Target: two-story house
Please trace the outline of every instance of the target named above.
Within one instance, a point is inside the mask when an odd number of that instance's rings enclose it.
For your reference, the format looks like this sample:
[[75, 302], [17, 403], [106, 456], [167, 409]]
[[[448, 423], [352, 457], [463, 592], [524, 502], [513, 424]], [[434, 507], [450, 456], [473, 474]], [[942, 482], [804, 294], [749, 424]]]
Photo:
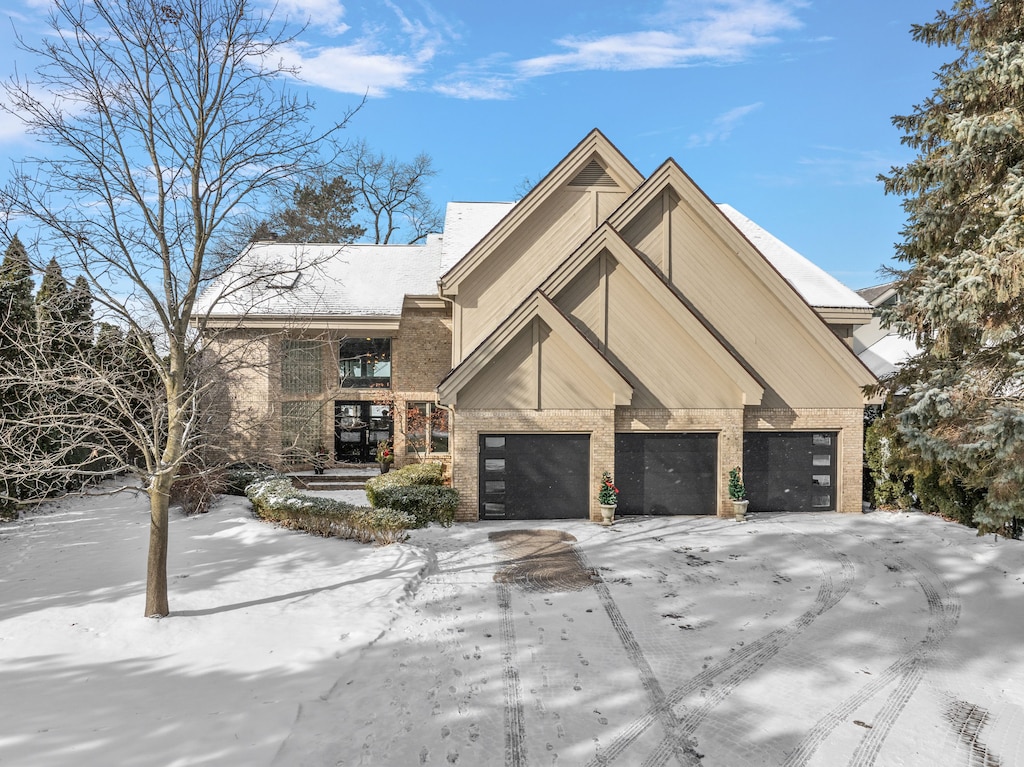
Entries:
[[379, 440], [392, 440], [398, 461], [444, 460], [461, 495], [461, 519], [599, 518], [595, 493], [603, 470], [612, 472], [620, 490], [618, 514], [729, 514], [728, 470], [742, 466], [752, 510], [860, 511], [864, 387], [875, 379], [851, 350], [853, 330], [871, 319], [870, 304], [740, 213], [712, 202], [671, 158], [646, 178], [595, 129], [517, 203], [450, 203], [443, 232], [416, 246], [252, 244], [237, 265], [207, 291], [208, 317], [203, 327], [222, 360], [223, 439], [233, 455], [301, 464], [322, 448], [333, 461], [372, 462]]

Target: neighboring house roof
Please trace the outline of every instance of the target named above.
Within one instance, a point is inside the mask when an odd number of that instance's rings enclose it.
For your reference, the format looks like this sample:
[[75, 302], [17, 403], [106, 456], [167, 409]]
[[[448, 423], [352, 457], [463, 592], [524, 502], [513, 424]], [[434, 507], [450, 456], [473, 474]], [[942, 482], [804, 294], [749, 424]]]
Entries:
[[743, 234], [768, 260], [811, 306], [818, 308], [845, 308], [870, 309], [871, 305], [861, 296], [744, 215], [727, 204], [718, 204], [719, 208]]
[[877, 309], [889, 302], [895, 300], [897, 282], [891, 282], [861, 289], [856, 292], [876, 308], [875, 315], [871, 322], [854, 330], [854, 350], [865, 365], [879, 378], [897, 371], [909, 358], [918, 354], [921, 350], [913, 340], [900, 335], [883, 325]]
[[878, 307], [890, 297], [895, 294], [896, 282], [890, 282], [884, 284], [863, 288], [856, 291], [860, 296], [873, 306]]
[[867, 367], [879, 378], [897, 371], [908, 359], [918, 354], [920, 350], [913, 340], [893, 334], [889, 334], [884, 336], [869, 347], [857, 354]]

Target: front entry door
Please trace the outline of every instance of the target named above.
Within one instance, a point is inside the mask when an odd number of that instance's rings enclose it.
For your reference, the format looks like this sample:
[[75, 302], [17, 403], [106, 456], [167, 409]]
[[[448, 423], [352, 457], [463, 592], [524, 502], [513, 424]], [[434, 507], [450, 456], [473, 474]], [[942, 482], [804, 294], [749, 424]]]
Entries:
[[389, 407], [368, 402], [351, 402], [335, 401], [335, 452], [336, 460], [348, 463], [371, 463], [375, 461], [378, 442], [393, 439], [393, 421]]

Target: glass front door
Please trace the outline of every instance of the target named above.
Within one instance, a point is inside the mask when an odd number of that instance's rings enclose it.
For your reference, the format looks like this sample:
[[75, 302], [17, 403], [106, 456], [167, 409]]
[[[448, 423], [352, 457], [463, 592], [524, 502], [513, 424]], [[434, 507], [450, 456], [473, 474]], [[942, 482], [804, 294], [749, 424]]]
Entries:
[[393, 418], [389, 407], [368, 402], [351, 402], [335, 401], [335, 453], [337, 461], [351, 463], [371, 463], [375, 461], [378, 442], [393, 439]]

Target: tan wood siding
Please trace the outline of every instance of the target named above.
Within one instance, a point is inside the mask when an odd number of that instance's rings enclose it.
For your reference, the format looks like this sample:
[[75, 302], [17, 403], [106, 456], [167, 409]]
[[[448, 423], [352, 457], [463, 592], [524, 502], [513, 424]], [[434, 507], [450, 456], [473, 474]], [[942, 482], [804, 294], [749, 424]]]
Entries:
[[596, 408], [609, 407], [613, 400], [613, 393], [572, 346], [537, 318], [511, 340], [459, 393], [459, 408], [546, 409]]
[[534, 366], [533, 345], [533, 322], [505, 346], [488, 365], [475, 376], [459, 393], [459, 406], [469, 408], [491, 408], [536, 409], [537, 384]]
[[583, 269], [566, 288], [559, 293], [554, 302], [572, 321], [589, 340], [601, 350], [604, 346], [604, 333], [606, 310], [606, 304], [603, 287], [603, 270], [601, 258], [594, 260]]
[[[767, 264], [755, 265], [760, 273], [737, 254], [742, 242], [731, 243], [709, 229], [686, 202], [681, 202], [673, 211], [671, 251], [673, 282], [694, 306], [724, 337], [769, 386], [763, 405], [768, 406], [802, 408], [855, 406], [864, 402], [860, 389], [847, 373], [834, 364], [834, 360], [793, 311], [765, 281], [780, 279]], [[796, 295], [787, 297], [791, 301], [801, 301]], [[800, 306], [798, 310], [810, 312], [809, 307]]]
[[664, 193], [654, 199], [634, 218], [622, 229], [621, 234], [624, 240], [629, 243], [639, 252], [645, 255], [664, 274], [668, 274], [668, 266], [666, 262], [665, 219], [663, 208], [665, 204]]
[[547, 334], [542, 338], [540, 379], [541, 391], [540, 401], [541, 409], [599, 408], [611, 403], [611, 394], [606, 386], [594, 375], [592, 370], [561, 337], [555, 334]]
[[553, 195], [480, 265], [460, 286], [458, 299], [461, 309], [460, 347], [456, 353], [455, 364], [459, 362], [518, 305], [529, 295], [539, 282], [558, 266], [593, 229], [593, 192], [564, 189]]
[[736, 383], [727, 376], [698, 341], [683, 329], [672, 315], [660, 303], [653, 301], [642, 285], [624, 268], [618, 267], [609, 273], [608, 349], [620, 368], [627, 371], [636, 386], [632, 405], [637, 408], [733, 408], [743, 406], [743, 395]]

